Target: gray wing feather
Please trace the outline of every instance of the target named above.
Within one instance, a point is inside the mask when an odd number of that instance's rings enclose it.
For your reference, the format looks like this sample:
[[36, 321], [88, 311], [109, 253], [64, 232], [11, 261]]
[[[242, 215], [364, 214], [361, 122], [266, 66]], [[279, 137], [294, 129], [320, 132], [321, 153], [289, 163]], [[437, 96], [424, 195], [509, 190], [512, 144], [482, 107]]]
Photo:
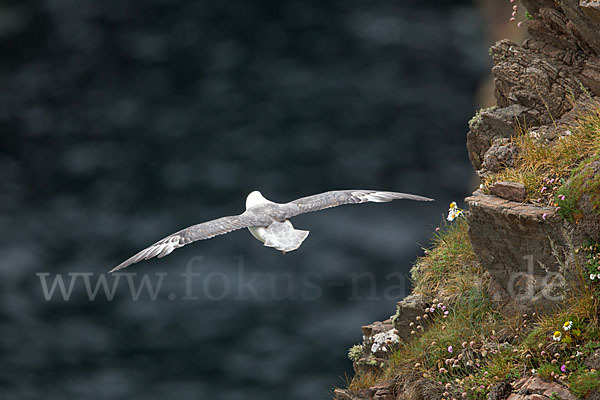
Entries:
[[218, 235], [222, 235], [232, 231], [252, 226], [257, 223], [256, 219], [251, 215], [242, 214], [237, 216], [228, 216], [188, 227], [170, 235], [162, 239], [126, 260], [111, 270], [111, 273], [127, 267], [132, 264], [155, 257], [161, 258], [169, 254], [174, 250], [187, 244], [200, 240], [208, 239]]
[[338, 191], [331, 191], [301, 198], [293, 201], [287, 204], [291, 214], [289, 217], [305, 213], [312, 212], [347, 204], [358, 204], [368, 202], [388, 202], [397, 199], [404, 199], [420, 201], [434, 201], [432, 199], [416, 195], [403, 193], [371, 190], [340, 190]]

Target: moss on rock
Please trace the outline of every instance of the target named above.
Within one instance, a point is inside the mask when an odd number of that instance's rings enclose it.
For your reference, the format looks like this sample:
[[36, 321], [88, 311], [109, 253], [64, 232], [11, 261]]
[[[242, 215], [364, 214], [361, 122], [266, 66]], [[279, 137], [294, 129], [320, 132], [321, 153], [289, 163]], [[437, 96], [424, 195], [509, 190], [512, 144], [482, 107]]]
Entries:
[[598, 240], [600, 235], [600, 155], [596, 155], [585, 160], [576, 168], [573, 171], [569, 180], [557, 193], [556, 198], [556, 202], [560, 208], [558, 212], [564, 218], [569, 221], [577, 224], [579, 229], [584, 236]]

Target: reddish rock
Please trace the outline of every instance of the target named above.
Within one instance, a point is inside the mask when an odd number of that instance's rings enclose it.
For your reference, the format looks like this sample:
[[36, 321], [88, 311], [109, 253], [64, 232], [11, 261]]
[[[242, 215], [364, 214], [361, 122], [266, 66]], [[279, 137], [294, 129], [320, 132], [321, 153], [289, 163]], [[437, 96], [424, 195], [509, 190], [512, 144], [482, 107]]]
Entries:
[[552, 387], [548, 388], [543, 394], [548, 397], [550, 398], [554, 392], [555, 393], [557, 394], [561, 400], [576, 400], [577, 398], [573, 395], [572, 395], [568, 389], [557, 384], [553, 384]]
[[373, 397], [373, 400], [395, 400], [396, 396], [395, 397], [393, 383], [389, 382], [383, 382], [371, 388], [376, 390]]
[[496, 182], [489, 190], [496, 196], [512, 201], [521, 203], [525, 201], [526, 195], [526, 190], [524, 185], [519, 183], [511, 182]]
[[576, 397], [571, 394], [567, 388], [555, 382], [547, 382], [536, 376], [523, 378], [516, 382], [513, 386], [517, 391], [517, 393], [513, 393], [507, 400], [548, 400], [555, 393], [559, 396], [561, 400], [576, 400]]
[[528, 392], [540, 394], [544, 393], [548, 388], [554, 387], [555, 383], [547, 382], [535, 376], [530, 378], [525, 385]]
[[527, 400], [548, 400], [548, 398], [542, 395], [537, 394], [533, 394], [526, 397]]

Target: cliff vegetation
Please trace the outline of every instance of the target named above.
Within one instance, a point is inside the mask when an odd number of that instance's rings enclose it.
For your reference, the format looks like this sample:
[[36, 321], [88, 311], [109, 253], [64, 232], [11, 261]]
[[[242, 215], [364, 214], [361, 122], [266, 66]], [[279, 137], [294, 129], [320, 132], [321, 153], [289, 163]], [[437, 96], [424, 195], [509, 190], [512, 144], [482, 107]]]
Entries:
[[523, 23], [531, 36], [520, 45], [504, 40], [491, 47], [496, 106], [479, 111], [468, 124], [467, 145], [470, 160], [482, 184], [465, 202], [464, 211], [452, 203], [447, 220], [435, 231], [431, 245], [412, 267], [413, 293], [399, 302], [394, 317], [362, 327], [363, 341], [348, 351], [356, 373], [343, 388], [334, 389], [335, 398], [349, 400], [486, 399], [491, 400], [600, 399], [600, 42], [600, 2], [580, 0], [522, 0], [528, 17]]

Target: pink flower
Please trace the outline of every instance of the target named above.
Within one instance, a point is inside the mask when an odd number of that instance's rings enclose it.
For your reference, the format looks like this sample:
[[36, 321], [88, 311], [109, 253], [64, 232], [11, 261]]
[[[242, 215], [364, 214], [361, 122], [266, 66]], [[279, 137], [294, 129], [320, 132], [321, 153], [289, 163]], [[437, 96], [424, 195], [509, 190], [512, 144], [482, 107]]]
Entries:
[[565, 195], [560, 195], [559, 198], [564, 201], [565, 199]]
[[561, 369], [562, 372], [565, 373], [567, 369], [566, 365], [564, 364], [563, 364], [560, 369]]
[[545, 219], [546, 221], [547, 214], [548, 213], [543, 213], [542, 217], [544, 221]]
[[542, 187], [542, 188], [540, 192], [542, 193], [547, 190], [547, 187], [546, 186]]
[[448, 348], [448, 352], [451, 353], [453, 352], [453, 346], [449, 346]]

